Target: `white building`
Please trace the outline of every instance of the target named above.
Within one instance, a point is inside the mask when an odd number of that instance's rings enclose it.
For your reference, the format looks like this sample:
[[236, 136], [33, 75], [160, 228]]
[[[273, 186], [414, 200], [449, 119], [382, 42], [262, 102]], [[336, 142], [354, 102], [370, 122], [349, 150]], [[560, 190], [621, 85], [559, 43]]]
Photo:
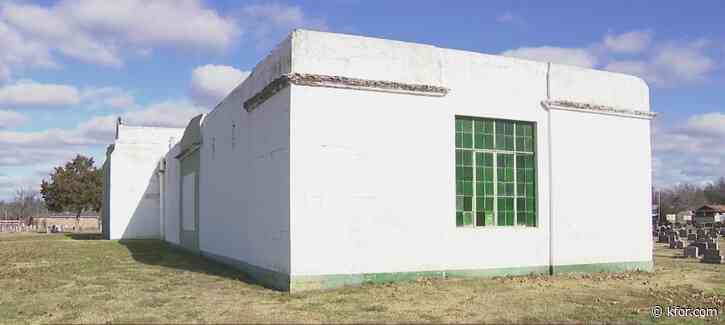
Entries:
[[105, 213], [110, 219], [109, 238], [156, 237], [239, 268], [267, 286], [290, 291], [429, 276], [458, 277], [584, 271], [652, 270], [650, 109], [648, 87], [641, 79], [626, 75], [375, 38], [296, 30], [253, 69], [253, 73], [212, 111], [191, 121], [177, 144], [182, 130], [145, 129], [144, 143], [136, 143], [135, 129], [121, 125], [114, 149], [109, 153], [110, 183]]

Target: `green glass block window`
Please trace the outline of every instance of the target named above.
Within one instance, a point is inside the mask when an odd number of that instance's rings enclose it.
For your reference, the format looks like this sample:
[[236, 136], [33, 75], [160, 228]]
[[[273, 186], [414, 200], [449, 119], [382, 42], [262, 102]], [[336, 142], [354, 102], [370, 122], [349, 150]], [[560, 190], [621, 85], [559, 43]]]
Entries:
[[536, 183], [535, 128], [534, 123], [476, 118], [457, 117], [455, 122], [456, 136], [455, 142], [456, 148], [456, 226], [463, 227], [504, 226], [537, 226], [536, 207]]

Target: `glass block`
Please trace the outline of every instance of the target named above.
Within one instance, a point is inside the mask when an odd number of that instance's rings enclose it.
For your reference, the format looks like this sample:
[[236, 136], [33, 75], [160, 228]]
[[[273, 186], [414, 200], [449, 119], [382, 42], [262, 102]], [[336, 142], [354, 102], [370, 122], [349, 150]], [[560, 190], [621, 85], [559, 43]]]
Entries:
[[466, 211], [471, 211], [473, 210], [472, 203], [472, 199], [474, 199], [470, 196], [464, 196], [463, 199], [463, 210]]
[[478, 167], [481, 165], [477, 165], [476, 170], [476, 180], [479, 181], [483, 181], [485, 178], [484, 168], [482, 167]]
[[468, 195], [473, 195], [473, 182], [471, 181], [463, 181], [463, 194]]
[[466, 180], [473, 180], [473, 167], [462, 167], [463, 169], [463, 179]]
[[462, 154], [463, 166], [473, 166], [473, 152], [468, 150], [463, 150]]
[[526, 213], [522, 212], [518, 212], [516, 215], [516, 224], [519, 225], [526, 225], [528, 221], [528, 219]]
[[463, 211], [463, 196], [457, 196], [456, 199], [456, 211]]
[[463, 145], [463, 134], [461, 133], [456, 133], [455, 136], [455, 147], [457, 148], [461, 148]]
[[495, 122], [496, 132], [498, 134], [513, 135], [513, 125], [514, 124], [509, 121], [505, 121], [499, 120]]
[[484, 147], [484, 137], [485, 136], [476, 134], [474, 137], [474, 148], [481, 149], [485, 148]]
[[494, 187], [493, 182], [485, 182], [484, 185], [484, 194], [487, 195], [493, 195], [494, 193]]
[[485, 220], [485, 214], [482, 210], [481, 212], [476, 212], [476, 226], [477, 226], [481, 227], [486, 225]]
[[531, 124], [529, 123], [519, 122], [517, 123], [516, 124], [516, 130], [517, 136], [532, 136], [533, 134], [533, 128]]
[[476, 196], [481, 196], [485, 193], [484, 184], [483, 182], [476, 182], [475, 184], [475, 188], [474, 188]]
[[463, 148], [473, 148], [473, 141], [472, 134], [469, 134], [465, 133], [467, 134], [462, 134], [462, 139], [460, 147]]
[[463, 226], [463, 212], [456, 212], [456, 226]]
[[483, 125], [483, 120], [477, 120], [473, 121], [473, 132], [477, 134], [483, 133], [484, 128]]
[[518, 212], [522, 212], [527, 210], [526, 207], [526, 199], [524, 198], [518, 198], [517, 201], [517, 208]]
[[473, 212], [463, 212], [463, 225], [465, 226], [469, 226], [473, 224]]
[[493, 181], [493, 168], [486, 168], [484, 177], [486, 177], [483, 179]]
[[476, 197], [476, 211], [484, 211], [485, 209], [485, 198], [483, 197]]
[[471, 119], [465, 118], [458, 118], [457, 121], [457, 131], [463, 132], [466, 133], [473, 133], [473, 122]]

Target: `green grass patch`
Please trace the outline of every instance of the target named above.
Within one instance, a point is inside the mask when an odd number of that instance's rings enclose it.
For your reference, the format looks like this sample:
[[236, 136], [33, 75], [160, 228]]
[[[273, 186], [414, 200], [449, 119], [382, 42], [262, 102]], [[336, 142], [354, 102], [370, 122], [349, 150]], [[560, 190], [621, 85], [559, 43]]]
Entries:
[[[329, 322], [358, 323], [364, 322], [433, 323], [653, 323], [649, 309], [655, 305], [671, 305], [718, 308], [725, 313], [725, 265], [711, 265], [679, 257], [681, 250], [670, 250], [656, 243], [654, 272], [564, 274], [552, 277], [536, 275], [482, 279], [428, 279], [396, 283], [366, 284], [360, 287], [347, 287], [331, 290], [289, 294], [267, 289], [245, 282], [246, 277], [238, 271], [185, 252], [155, 240], [111, 241], [96, 240], [98, 235], [69, 236], [54, 234], [1, 234], [0, 239], [0, 323], [306, 323]], [[661, 324], [723, 322], [725, 314], [715, 319], [662, 319], [655, 322]]]

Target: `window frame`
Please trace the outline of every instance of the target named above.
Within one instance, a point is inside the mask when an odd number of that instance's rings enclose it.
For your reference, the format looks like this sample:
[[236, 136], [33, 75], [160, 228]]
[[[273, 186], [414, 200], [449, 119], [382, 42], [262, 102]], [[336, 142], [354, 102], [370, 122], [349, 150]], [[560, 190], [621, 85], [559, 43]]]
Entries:
[[[458, 139], [454, 141], [454, 195], [456, 203], [454, 224], [456, 228], [467, 229], [529, 228], [536, 229], [540, 228], [539, 207], [538, 171], [537, 122], [533, 121], [462, 115], [454, 115], [454, 137], [457, 138], [459, 133], [457, 123], [460, 119], [470, 121], [471, 125], [470, 133], [464, 131], [472, 136], [470, 148], [465, 147], [464, 139], [461, 139], [461, 147], [458, 146]], [[493, 196], [481, 195], [484, 200], [491, 198], [493, 202], [493, 224], [479, 225], [477, 203], [479, 196], [476, 190], [477, 168], [476, 158], [478, 153], [489, 154], [492, 160], [493, 180]], [[459, 196], [457, 169], [466, 165], [459, 165], [457, 152], [461, 152], [461, 160], [465, 151], [471, 151], [473, 176], [471, 183], [474, 190], [470, 193], [471, 201], [471, 211], [472, 219], [470, 224], [465, 223], [465, 210], [458, 209], [458, 201], [461, 196], [463, 201], [467, 195], [463, 192]], [[513, 194], [504, 196], [499, 196], [498, 160], [500, 155], [509, 155], [513, 161], [511, 167], [513, 174]], [[519, 173], [518, 160], [528, 155], [531, 165], [531, 185], [533, 192], [530, 196], [526, 190], [526, 196], [520, 196], [518, 192], [519, 185], [518, 180]], [[492, 135], [492, 148], [476, 148], [476, 121], [491, 121], [493, 126]], [[514, 141], [512, 150], [504, 149], [498, 149], [498, 144], [496, 122], [505, 122], [513, 125], [513, 131], [511, 137]], [[500, 225], [498, 204], [500, 199], [511, 199], [513, 206], [511, 212], [513, 216], [512, 224]], [[520, 124], [530, 126], [531, 134], [531, 143], [525, 146], [530, 146], [531, 151], [519, 151], [517, 132]], [[520, 198], [525, 202], [529, 200], [533, 201], [532, 210], [524, 208], [523, 214], [532, 213], [534, 219], [528, 220], [526, 216], [520, 224], [518, 204]], [[458, 211], [463, 215], [461, 224], [458, 223]], [[507, 146], [504, 140], [502, 145]], [[529, 222], [533, 222], [532, 226]]]

